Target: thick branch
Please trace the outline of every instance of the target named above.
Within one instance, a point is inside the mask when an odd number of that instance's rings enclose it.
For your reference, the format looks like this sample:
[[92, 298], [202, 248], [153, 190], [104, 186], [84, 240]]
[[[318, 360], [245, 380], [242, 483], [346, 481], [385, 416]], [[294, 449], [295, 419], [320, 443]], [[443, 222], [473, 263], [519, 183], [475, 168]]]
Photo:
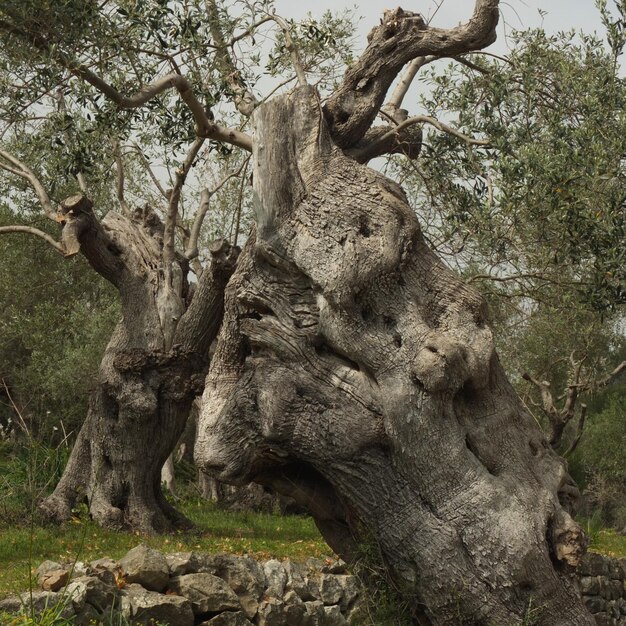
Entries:
[[279, 16], [274, 14], [272, 18], [276, 23], [282, 29], [285, 40], [285, 46], [291, 57], [292, 62], [296, 75], [299, 86], [305, 86], [308, 84], [303, 64], [296, 46], [293, 41], [287, 22]]
[[125, 184], [125, 177], [124, 166], [120, 149], [119, 142], [115, 139], [113, 142], [113, 149], [116, 167], [117, 186], [116, 188], [118, 201], [124, 215], [129, 216], [130, 214], [130, 210], [125, 198], [124, 190]]
[[239, 112], [246, 116], [250, 116], [257, 104], [256, 99], [251, 91], [246, 87], [245, 83], [230, 54], [222, 32], [221, 22], [217, 5], [215, 0], [206, 0], [205, 4], [208, 17], [209, 25], [211, 36], [216, 47], [216, 56], [217, 64], [222, 76], [229, 86], [234, 96], [234, 103]]
[[203, 272], [191, 303], [181, 318], [176, 329], [174, 344], [179, 346], [183, 350], [201, 354], [208, 353], [209, 346], [215, 338], [220, 327], [223, 314], [224, 290], [234, 270], [239, 253], [239, 249], [231, 246], [227, 240], [219, 240], [210, 246], [211, 263]]
[[8, 152], [0, 149], [0, 156], [12, 165], [8, 165], [0, 160], [0, 168], [10, 172], [27, 180], [35, 192], [42, 206], [47, 217], [56, 221], [56, 212], [48, 195], [45, 189], [34, 172], [21, 161]]
[[408, 64], [404, 73], [393, 92], [390, 98], [383, 108], [384, 112], [393, 117], [396, 110], [400, 108], [405, 97], [415, 77], [420, 69], [425, 65], [437, 59], [433, 54], [428, 56], [421, 56], [414, 59]]
[[364, 137], [351, 149], [344, 153], [360, 163], [365, 163], [374, 158], [388, 154], [402, 154], [412, 160], [417, 159], [421, 151], [422, 141], [422, 127], [404, 127], [398, 130], [398, 126], [392, 127], [386, 126], [374, 126], [368, 130]]
[[359, 59], [347, 70], [343, 82], [325, 104], [325, 113], [335, 142], [344, 149], [354, 146], [367, 131], [382, 105], [387, 91], [397, 75], [407, 63], [420, 56], [451, 56], [482, 48], [495, 41], [498, 18], [498, 0], [477, 0], [473, 16], [466, 24], [447, 30], [429, 28], [420, 15], [398, 9], [386, 12], [381, 25], [373, 29], [369, 37], [369, 45]]
[[44, 240], [53, 247], [56, 251], [65, 256], [65, 250], [62, 244], [56, 241], [46, 233], [36, 228], [23, 225], [13, 225], [9, 226], [0, 226], [0, 233], [7, 233], [22, 232], [37, 236]]
[[563, 456], [568, 457], [574, 452], [578, 445], [582, 436], [584, 429], [585, 421], [587, 413], [587, 406], [584, 402], [581, 405], [581, 410], [578, 422], [577, 431], [575, 437], [570, 446], [564, 453]]
[[58, 220], [63, 223], [62, 240], [66, 255], [75, 254], [80, 250], [94, 269], [105, 278], [117, 286], [123, 270], [123, 264], [119, 257], [120, 251], [114, 242], [106, 232], [94, 214], [92, 202], [84, 196], [78, 195], [66, 199], [61, 203]]

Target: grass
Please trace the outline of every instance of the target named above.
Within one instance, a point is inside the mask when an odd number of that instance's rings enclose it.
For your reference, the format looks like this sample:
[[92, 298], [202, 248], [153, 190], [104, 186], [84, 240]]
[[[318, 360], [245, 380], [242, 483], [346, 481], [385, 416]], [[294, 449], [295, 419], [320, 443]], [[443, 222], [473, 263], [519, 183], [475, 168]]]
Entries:
[[613, 557], [626, 557], [626, 535], [618, 535], [615, 530], [609, 529], [604, 529], [594, 534], [590, 547], [591, 550]]
[[260, 558], [289, 558], [302, 561], [311, 556], [321, 558], [328, 557], [332, 552], [320, 535], [311, 518], [298, 516], [277, 516], [264, 514], [224, 512], [205, 501], [183, 503], [180, 508], [198, 526], [194, 531], [166, 536], [146, 536], [125, 532], [104, 530], [92, 522], [76, 520], [61, 527], [15, 527], [0, 529], [0, 598], [27, 589], [29, 585], [29, 551], [32, 540], [32, 566], [37, 567], [43, 560], [72, 561], [78, 556], [78, 560], [86, 562], [106, 556], [117, 559], [138, 544], [143, 543], [163, 552], [190, 551], [245, 553]]

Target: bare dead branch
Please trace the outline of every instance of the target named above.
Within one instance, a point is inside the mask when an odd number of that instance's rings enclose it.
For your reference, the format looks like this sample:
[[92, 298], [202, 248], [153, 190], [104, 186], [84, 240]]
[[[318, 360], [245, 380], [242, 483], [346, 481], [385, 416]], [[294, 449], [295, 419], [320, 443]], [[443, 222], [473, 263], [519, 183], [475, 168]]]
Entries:
[[419, 56], [454, 56], [484, 47], [495, 41], [499, 0], [477, 0], [472, 18], [465, 24], [448, 30], [429, 27], [420, 15], [399, 9], [385, 12], [381, 25], [373, 29], [368, 37], [369, 45], [359, 59], [348, 69], [340, 86], [326, 102], [325, 113], [335, 142], [344, 149], [354, 146], [365, 133], [375, 118], [383, 103], [385, 95], [397, 75], [406, 64]]
[[574, 452], [578, 445], [581, 439], [584, 429], [585, 422], [587, 413], [587, 405], [584, 403], [582, 403], [575, 437], [568, 449], [562, 455], [567, 458]]
[[439, 57], [432, 55], [420, 56], [414, 59], [408, 64], [402, 77], [396, 86], [390, 98], [384, 106], [382, 110], [393, 118], [395, 111], [401, 107], [403, 100], [419, 70], [425, 65], [437, 59]]
[[56, 251], [65, 256], [65, 251], [63, 246], [46, 233], [34, 227], [22, 225], [11, 225], [9, 226], [0, 226], [0, 233], [10, 233], [21, 232], [34, 235], [44, 240], [56, 250]]

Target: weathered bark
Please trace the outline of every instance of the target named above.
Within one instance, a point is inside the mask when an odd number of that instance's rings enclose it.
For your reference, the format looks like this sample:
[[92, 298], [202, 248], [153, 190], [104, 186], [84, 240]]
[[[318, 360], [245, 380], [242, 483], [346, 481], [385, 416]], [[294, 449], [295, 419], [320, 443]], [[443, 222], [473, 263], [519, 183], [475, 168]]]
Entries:
[[412, 602], [423, 624], [521, 625], [531, 606], [536, 625], [593, 625], [568, 574], [586, 547], [584, 535], [567, 511], [575, 490], [564, 466], [515, 394], [497, 360], [482, 298], [445, 267], [426, 245], [402, 189], [384, 176], [345, 157], [333, 141], [313, 88], [302, 88], [259, 107], [254, 114], [256, 235], [249, 240], [226, 291], [225, 316], [205, 388], [196, 449], [196, 463], [221, 480], [241, 484], [253, 479], [291, 496], [310, 509], [329, 545], [349, 560], [357, 556], [360, 544], [374, 541], [394, 579]]
[[122, 316], [105, 351], [100, 367], [98, 384], [91, 395], [88, 413], [63, 476], [52, 495], [42, 503], [42, 511], [55, 520], [67, 520], [75, 503], [87, 497], [91, 517], [106, 527], [127, 527], [146, 532], [163, 531], [188, 523], [164, 498], [161, 489], [161, 468], [181, 435], [194, 398], [201, 392], [208, 364], [209, 344], [216, 334], [222, 316], [224, 287], [233, 269], [236, 252], [225, 241], [213, 250], [212, 263], [204, 272], [192, 297], [187, 283], [183, 260], [175, 262], [176, 279], [166, 286], [161, 261], [163, 227], [155, 214], [147, 210], [137, 213], [132, 220], [111, 211], [101, 223], [96, 219], [86, 198], [71, 198], [63, 205], [64, 228], [62, 238], [65, 248], [76, 252], [80, 249], [94, 269], [118, 287], [122, 308]]

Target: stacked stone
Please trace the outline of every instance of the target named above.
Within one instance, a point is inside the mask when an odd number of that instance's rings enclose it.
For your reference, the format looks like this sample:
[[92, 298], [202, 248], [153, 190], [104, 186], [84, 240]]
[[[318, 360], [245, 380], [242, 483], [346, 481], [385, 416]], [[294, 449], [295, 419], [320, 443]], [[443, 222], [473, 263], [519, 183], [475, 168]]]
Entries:
[[580, 579], [580, 588], [585, 604], [590, 612], [594, 615], [598, 626], [626, 626], [626, 558], [616, 559], [590, 552], [585, 555], [578, 571]]
[[[63, 617], [72, 618], [76, 626], [99, 623], [119, 611], [131, 624], [149, 625], [156, 623], [172, 626], [344, 626], [354, 622], [358, 613], [359, 587], [356, 579], [347, 573], [344, 562], [310, 559], [304, 564], [274, 559], [261, 563], [249, 557], [226, 554], [181, 553], [163, 554], [145, 546], [137, 546], [118, 562], [106, 558], [95, 561], [88, 565], [77, 563], [72, 567], [49, 561], [42, 563], [36, 572], [41, 590], [33, 593], [32, 598], [35, 612], [41, 612], [47, 607], [60, 606]], [[25, 593], [0, 601], [0, 613], [18, 613], [30, 610], [31, 594]]]
[[[32, 591], [32, 604], [36, 614], [48, 608], [60, 607], [59, 614], [79, 626], [101, 623], [118, 611], [130, 624], [151, 625], [155, 623], [171, 626], [342, 626], [359, 623], [361, 589], [356, 578], [348, 573], [343, 562], [312, 559], [303, 564], [288, 560], [259, 562], [249, 557], [228, 554], [180, 553], [164, 554], [144, 546], [137, 546], [119, 561], [103, 558], [86, 565], [82, 563], [67, 565], [46, 561], [36, 570], [40, 591]], [[577, 573], [584, 602], [599, 626], [626, 626], [626, 559], [615, 559], [594, 553], [587, 553]], [[31, 592], [0, 601], [0, 613], [30, 613]]]

